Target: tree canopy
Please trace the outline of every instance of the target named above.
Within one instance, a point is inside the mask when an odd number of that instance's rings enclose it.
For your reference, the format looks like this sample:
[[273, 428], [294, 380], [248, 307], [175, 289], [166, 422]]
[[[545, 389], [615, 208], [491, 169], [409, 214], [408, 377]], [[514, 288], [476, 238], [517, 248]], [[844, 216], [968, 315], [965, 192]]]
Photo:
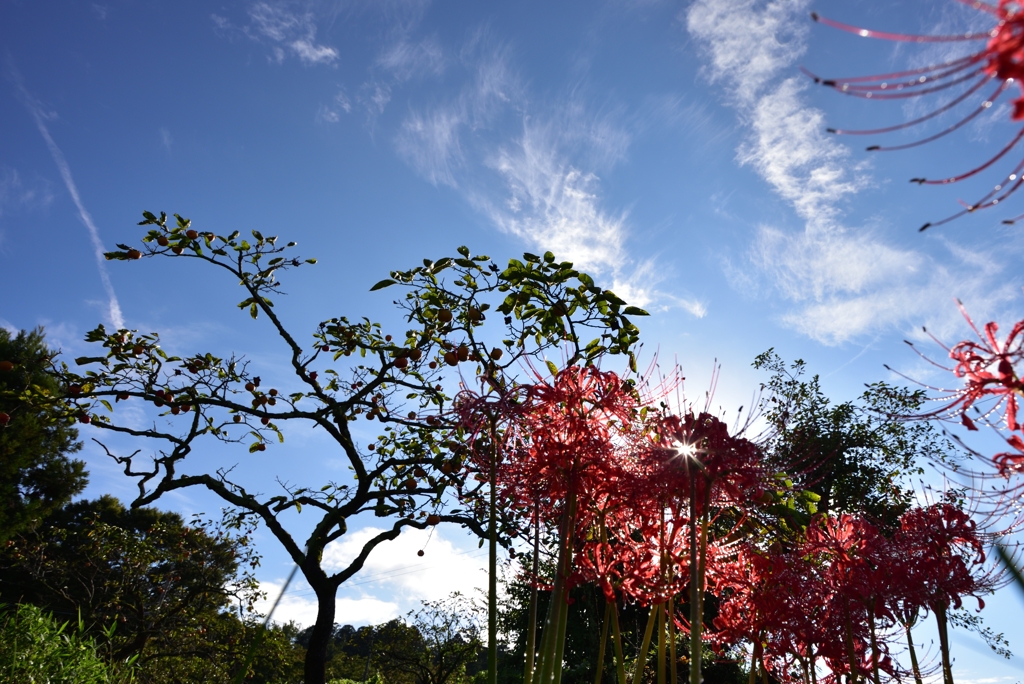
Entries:
[[62, 387], [49, 372], [54, 354], [47, 347], [42, 329], [14, 334], [0, 327], [0, 542], [29, 527], [56, 510], [85, 488], [87, 478], [83, 462], [68, 457], [80, 449], [77, 430], [62, 412], [51, 410], [54, 402], [63, 395]]
[[[407, 295], [396, 304], [405, 312], [408, 329], [388, 333], [367, 318], [327, 317], [313, 330], [310, 342], [300, 343], [277, 314], [271, 297], [281, 292], [277, 275], [315, 261], [285, 255], [295, 244], [279, 245], [276, 238], [252, 230], [252, 239], [197, 231], [187, 218], [145, 213], [141, 225], [148, 226], [141, 249], [122, 245], [107, 258], [131, 262], [146, 258], [182, 258], [224, 270], [246, 293], [238, 306], [255, 319], [262, 315], [283, 345], [284, 357], [294, 374], [294, 388], [285, 391], [265, 386], [246, 360], [223, 353], [201, 352], [180, 358], [162, 350], [158, 335], [98, 327], [86, 337], [103, 351], [75, 360], [84, 373], [61, 366], [54, 370], [66, 391], [67, 413], [102, 430], [145, 439], [150, 459], [134, 454], [110, 453], [138, 483], [140, 493], [133, 505], [149, 505], [168, 492], [187, 487], [204, 487], [234, 508], [238, 521], [257, 519], [279, 540], [316, 594], [319, 608], [306, 660], [306, 682], [321, 682], [334, 619], [336, 589], [359, 570], [375, 547], [398, 536], [404, 528], [454, 522], [486, 534], [473, 508], [459, 508], [466, 471], [444, 384], [445, 373], [463, 364], [499, 388], [508, 370], [553, 348], [576, 362], [590, 363], [607, 353], [621, 353], [630, 359], [639, 332], [628, 316], [645, 315], [552, 254], [526, 256], [503, 267], [460, 246], [458, 254], [394, 273], [371, 288], [404, 287]], [[208, 440], [244, 445], [256, 456], [284, 439], [287, 424], [303, 423], [327, 434], [348, 466], [351, 477], [310, 486], [283, 485], [279, 494], [257, 495], [231, 480], [229, 470], [184, 474], [183, 462]], [[347, 533], [347, 518], [369, 512], [394, 520], [390, 528], [371, 538], [348, 566], [328, 574], [321, 563], [324, 548]], [[123, 421], [115, 406], [124, 401], [141, 402], [159, 413], [159, 421], [147, 430]], [[296, 539], [283, 522], [284, 513], [314, 510], [320, 519], [305, 540]], [[363, 448], [354, 439], [350, 423], [360, 418], [383, 423], [383, 435]], [[487, 323], [487, 318], [500, 316], [505, 323]]]

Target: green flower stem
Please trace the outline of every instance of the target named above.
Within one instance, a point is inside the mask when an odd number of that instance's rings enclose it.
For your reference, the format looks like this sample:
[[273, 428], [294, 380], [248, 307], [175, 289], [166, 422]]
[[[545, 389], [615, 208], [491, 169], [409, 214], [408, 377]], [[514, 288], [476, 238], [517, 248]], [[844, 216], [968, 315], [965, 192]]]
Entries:
[[643, 674], [648, 656], [650, 644], [655, 623], [657, 619], [657, 613], [661, 604], [660, 603], [652, 605], [634, 671], [633, 678], [633, 684], [641, 684]]

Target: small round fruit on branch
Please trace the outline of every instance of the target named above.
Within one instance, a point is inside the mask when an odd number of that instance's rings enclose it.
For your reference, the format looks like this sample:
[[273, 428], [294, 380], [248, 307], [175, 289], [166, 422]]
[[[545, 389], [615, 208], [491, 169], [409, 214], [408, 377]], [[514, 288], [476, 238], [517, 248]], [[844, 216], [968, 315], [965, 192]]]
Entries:
[[459, 361], [459, 357], [456, 351], [449, 351], [444, 354], [443, 358], [446, 364], [450, 366], [454, 366], [458, 365]]
[[239, 414], [235, 414], [233, 417], [233, 422], [238, 423], [242, 422], [242, 416]]
[[453, 314], [451, 310], [447, 309], [440, 309], [437, 313], [437, 318], [440, 322], [445, 323], [451, 322], [453, 318]]
[[142, 258], [142, 254], [139, 250], [135, 249], [131, 249], [126, 252], [126, 258], [133, 260], [137, 260]]
[[425, 521], [427, 525], [432, 525], [430, 526], [438, 525], [441, 521], [441, 517], [436, 514], [431, 514], [427, 516]]
[[495, 347], [490, 351], [489, 355], [491, 359], [496, 361], [501, 359], [503, 354], [503, 350], [499, 348]]
[[169, 245], [169, 240], [166, 236], [161, 236], [157, 238], [157, 244], [162, 247], [165, 247]]
[[5, 426], [10, 423], [11, 417], [8, 413], [0, 411], [0, 426]]
[[8, 360], [3, 360], [5, 361], [0, 361], [0, 372], [11, 372], [14, 368], [14, 363]]
[[185, 234], [188, 239], [193, 240], [198, 239], [199, 235], [198, 231], [192, 229], [188, 229]]
[[265, 451], [267, 447], [266, 448], [266, 444], [261, 442], [257, 445], [256, 450], [261, 451]]

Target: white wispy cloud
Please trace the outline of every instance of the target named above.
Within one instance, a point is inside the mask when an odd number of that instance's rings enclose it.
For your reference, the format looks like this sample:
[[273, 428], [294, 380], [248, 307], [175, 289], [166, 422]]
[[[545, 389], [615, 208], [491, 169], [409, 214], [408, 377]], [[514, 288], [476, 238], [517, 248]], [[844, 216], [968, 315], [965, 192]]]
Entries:
[[403, 37], [385, 47], [378, 57], [376, 65], [391, 73], [399, 81], [405, 81], [418, 76], [427, 75], [439, 76], [444, 73], [447, 64], [447, 60], [441, 45], [436, 37], [429, 37], [416, 41], [411, 41]]
[[459, 128], [466, 124], [466, 112], [457, 102], [455, 106], [436, 108], [430, 111], [411, 113], [403, 122], [396, 138], [396, 149], [415, 170], [434, 185], [457, 187], [456, 172], [464, 162], [460, 143]]
[[951, 301], [954, 296], [986, 301], [986, 308], [1012, 298], [1015, 286], [1006, 279], [997, 255], [944, 243], [945, 255], [899, 246], [869, 228], [850, 229], [841, 222], [844, 203], [870, 184], [867, 164], [851, 162], [850, 150], [826, 133], [823, 113], [807, 104], [804, 83], [791, 71], [805, 49], [807, 0], [696, 0], [683, 15], [688, 29], [705, 50], [708, 79], [723, 85], [726, 99], [749, 132], [737, 151], [738, 162], [752, 167], [805, 222], [803, 231], [788, 231], [772, 226], [758, 225], [746, 259], [756, 272], [752, 275], [734, 268], [734, 280], [746, 286], [764, 280], [789, 305], [781, 320], [795, 330], [827, 344], [837, 344], [868, 334], [894, 329], [913, 330], [926, 323], [932, 329], [952, 330], [961, 325]]
[[[411, 108], [394, 139], [397, 152], [428, 182], [460, 189], [467, 201], [500, 230], [521, 238], [532, 249], [547, 250], [583, 269], [611, 278], [615, 292], [634, 305], [645, 306], [652, 303], [681, 308], [698, 317], [706, 313], [706, 305], [692, 298], [667, 295], [657, 289], [659, 270], [652, 261], [639, 262], [629, 255], [628, 243], [631, 230], [628, 209], [607, 207], [600, 177], [625, 160], [632, 140], [631, 120], [622, 107], [589, 107], [579, 92], [543, 106], [534, 101], [512, 65], [512, 52], [507, 45], [495, 45], [485, 31], [473, 35], [459, 54], [459, 66], [465, 71], [465, 84], [455, 97], [420, 108]], [[519, 133], [510, 137], [498, 132], [519, 122]]]
[[[365, 624], [379, 624], [398, 617], [400, 613], [398, 604], [391, 601], [384, 601], [371, 597], [341, 598], [336, 601], [336, 614], [338, 621], [357, 626]], [[273, 613], [272, 620], [280, 624], [294, 622], [304, 627], [312, 626], [316, 620], [318, 609], [316, 597], [307, 585], [299, 584], [297, 588], [294, 584], [281, 599]], [[260, 582], [260, 589], [266, 593], [266, 598], [256, 603], [255, 608], [258, 613], [265, 615], [270, 611], [284, 584], [283, 580]]]
[[105, 248], [91, 214], [85, 208], [65, 157], [51, 135], [46, 122], [56, 116], [52, 113], [46, 111], [38, 100], [29, 93], [24, 86], [20, 74], [10, 65], [9, 73], [16, 86], [19, 98], [32, 117], [52, 156], [64, 183], [76, 207], [80, 219], [88, 231], [101, 281], [108, 299], [107, 306], [108, 320], [116, 329], [125, 328], [125, 323], [120, 306], [106, 267], [106, 261], [104, 256]]
[[860, 172], [865, 164], [856, 165], [849, 163], [850, 150], [827, 133], [823, 112], [806, 106], [801, 96], [806, 87], [798, 78], [787, 78], [755, 101], [750, 118], [752, 133], [739, 150], [739, 161], [755, 168], [763, 178], [773, 186], [779, 195], [791, 203], [801, 217], [813, 224], [834, 221], [840, 209], [839, 201], [855, 193], [866, 185], [866, 180]]
[[340, 121], [343, 114], [349, 114], [352, 110], [352, 106], [351, 101], [344, 89], [340, 89], [335, 96], [330, 104], [320, 106], [316, 114], [316, 121], [323, 123], [336, 123]]
[[160, 127], [159, 132], [161, 145], [166, 151], [170, 152], [173, 145], [173, 138], [169, 130], [165, 127]]
[[573, 262], [583, 269], [620, 270], [628, 258], [625, 250], [626, 212], [611, 213], [601, 208], [598, 193], [599, 178], [594, 174], [574, 167], [556, 153], [546, 132], [527, 123], [523, 135], [514, 146], [503, 147], [488, 163], [502, 176], [508, 189], [508, 195], [503, 203], [483, 205], [491, 219], [499, 228], [522, 238], [530, 244], [542, 246]]
[[713, 81], [726, 82], [729, 96], [735, 103], [750, 105], [777, 76], [780, 71], [792, 65], [805, 50], [806, 22], [797, 20], [798, 15], [805, 14], [810, 4], [809, 0], [774, 0], [766, 3], [759, 0], [696, 0], [685, 13], [685, 23], [690, 33], [706, 45], [709, 62], [708, 75]]
[[48, 183], [42, 180], [38, 180], [26, 182], [16, 169], [5, 166], [0, 166], [0, 218], [4, 215], [5, 211], [12, 209], [28, 209], [47, 206], [53, 201], [53, 195]]
[[308, 65], [334, 65], [340, 56], [337, 49], [317, 41], [317, 25], [313, 11], [293, 11], [288, 3], [269, 0], [251, 4], [247, 10], [248, 24], [239, 28], [227, 17], [216, 14], [210, 14], [211, 21], [218, 30], [228, 34], [241, 33], [252, 39], [270, 45], [271, 60], [279, 63], [291, 55]]
[[[384, 590], [397, 600], [416, 602], [424, 600], [439, 600], [458, 590], [467, 595], [486, 586], [486, 553], [474, 548], [468, 552], [458, 550], [446, 537], [441, 527], [430, 530], [407, 529], [395, 540], [382, 543], [370, 555], [365, 565], [351, 581], [342, 586], [342, 592], [357, 592], [371, 588], [376, 595]], [[336, 571], [347, 566], [358, 554], [368, 540], [383, 530], [372, 527], [367, 527], [347, 534], [339, 541], [324, 550], [323, 567], [329, 571]], [[417, 554], [421, 550], [425, 551], [422, 557]]]

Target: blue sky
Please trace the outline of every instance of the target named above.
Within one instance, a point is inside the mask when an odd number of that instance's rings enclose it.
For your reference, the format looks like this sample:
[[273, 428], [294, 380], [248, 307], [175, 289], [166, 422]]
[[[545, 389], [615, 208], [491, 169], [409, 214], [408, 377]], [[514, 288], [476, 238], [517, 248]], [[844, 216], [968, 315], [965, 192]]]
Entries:
[[[883, 363], [927, 382], [944, 383], [900, 341], [910, 338], [941, 355], [921, 332], [922, 325], [950, 342], [967, 335], [953, 299], [959, 296], [977, 319], [1011, 322], [1021, 318], [1021, 230], [999, 220], [1024, 212], [1022, 198], [919, 235], [919, 225], [952, 213], [1000, 180], [984, 174], [961, 187], [917, 187], [908, 178], [952, 174], [983, 162], [1015, 132], [1004, 101], [950, 138], [912, 152], [867, 155], [863, 144], [908, 142], [955, 122], [956, 115], [876, 141], [828, 136], [825, 127], [872, 128], [926, 113], [929, 102], [863, 103], [814, 86], [797, 67], [834, 77], [878, 73], [943, 61], [958, 47], [898, 45], [861, 39], [812, 23], [809, 11], [884, 30], [930, 33], [987, 27], [981, 14], [954, 2], [754, 0], [532, 2], [268, 0], [238, 3], [113, 1], [72, 3], [7, 0], [0, 5], [4, 79], [0, 85], [0, 324], [14, 329], [45, 325], [51, 342], [75, 356], [84, 333], [100, 322], [159, 332], [171, 351], [242, 352], [271, 377], [284, 376], [278, 344], [235, 308], [235, 284], [188, 264], [154, 261], [106, 264], [96, 253], [136, 239], [141, 210], [177, 212], [192, 218], [197, 228], [222, 233], [253, 228], [297, 242], [320, 263], [285, 280], [284, 320], [300, 334], [322, 319], [341, 314], [395, 320], [387, 296], [367, 289], [390, 270], [451, 253], [461, 243], [502, 260], [529, 250], [550, 249], [653, 315], [640, 323], [647, 353], [680, 361], [691, 395], [706, 389], [715, 359], [723, 365], [716, 403], [732, 408], [748, 403], [762, 377], [749, 366], [754, 356], [772, 346], [786, 359], [804, 358], [837, 400], [857, 395], [866, 381], [893, 380]], [[343, 590], [339, 621], [361, 622], [404, 612], [421, 599], [473, 584], [481, 559], [470, 540], [440, 529], [420, 567], [414, 553], [423, 540], [402, 540], [372, 562], [362, 583]], [[288, 475], [314, 477], [333, 466], [312, 435], [299, 435], [289, 442]], [[1022, 661], [1003, 665], [972, 652], [961, 636], [957, 667], [963, 676], [1009, 682]], [[90, 445], [91, 495], [109, 491], [130, 500], [131, 485]], [[985, 613], [1023, 649], [1009, 620], [1022, 601], [1010, 593]], [[287, 562], [267, 537], [261, 578], [271, 587], [288, 573]], [[163, 503], [183, 512], [216, 510], [216, 503], [191, 492]], [[281, 468], [281, 455], [245, 465], [249, 474], [271, 484]], [[301, 587], [283, 605], [289, 617], [309, 618]]]

